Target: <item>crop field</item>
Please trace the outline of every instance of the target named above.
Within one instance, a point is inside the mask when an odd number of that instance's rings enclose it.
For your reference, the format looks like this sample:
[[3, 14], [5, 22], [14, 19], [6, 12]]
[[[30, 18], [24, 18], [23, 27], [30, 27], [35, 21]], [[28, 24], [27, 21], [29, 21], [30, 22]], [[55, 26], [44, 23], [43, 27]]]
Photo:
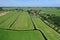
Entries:
[[[4, 39], [9, 40], [44, 40], [44, 39], [40, 32], [38, 31], [14, 31], [10, 30], [12, 31], [6, 30], [0, 30], [0, 40], [6, 40]], [[2, 39], [2, 37], [3, 37], [3, 38]]]
[[38, 18], [31, 18], [35, 21], [34, 22], [38, 29], [39, 29], [44, 33], [48, 40], [60, 40], [60, 35], [52, 29], [42, 22], [42, 20]]
[[[50, 27], [49, 25], [48, 25], [44, 22], [45, 19], [44, 18], [47, 18], [48, 19], [47, 16], [45, 14], [47, 13], [48, 14], [50, 15], [50, 13], [56, 15], [56, 18], [57, 16], [59, 17], [60, 16], [59, 11], [58, 9], [55, 9], [55, 8], [21, 8], [21, 9], [20, 8], [15, 9], [15, 8], [11, 8], [10, 10], [9, 8], [5, 8], [5, 9], [3, 8], [3, 10], [6, 10], [2, 12], [7, 12], [5, 15], [0, 16], [0, 40], [60, 40], [60, 33], [57, 32], [57, 31]], [[41, 14], [45, 13], [44, 15], [41, 16]], [[59, 29], [60, 29], [60, 26], [59, 26]], [[7, 9], [9, 9], [8, 11]], [[44, 19], [43, 21], [42, 19]], [[54, 23], [55, 21], [53, 21]], [[48, 16], [51, 17], [51, 16]], [[53, 10], [52, 9], [53, 9]], [[0, 13], [1, 14], [1, 13]], [[45, 15], [45, 16], [44, 16]], [[54, 16], [55, 17], [55, 16]], [[52, 19], [51, 19], [52, 20]], [[52, 22], [52, 21], [51, 21]], [[59, 23], [58, 23], [59, 24]], [[55, 25], [55, 24], [54, 24]], [[58, 26], [57, 27], [58, 27]], [[60, 31], [59, 32], [60, 32]]]
[[33, 30], [33, 25], [31, 21], [30, 17], [27, 12], [23, 12], [22, 14], [21, 12], [18, 18], [14, 24], [13, 24], [11, 28], [13, 29], [22, 30]]

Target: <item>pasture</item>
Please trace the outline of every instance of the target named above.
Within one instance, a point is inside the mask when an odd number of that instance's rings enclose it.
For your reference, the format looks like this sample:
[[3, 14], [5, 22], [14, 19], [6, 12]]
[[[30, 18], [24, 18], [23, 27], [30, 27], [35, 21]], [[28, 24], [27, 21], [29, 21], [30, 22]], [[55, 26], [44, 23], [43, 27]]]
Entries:
[[[51, 14], [55, 14], [56, 16], [60, 16], [60, 13], [58, 9], [56, 8], [3, 8], [3, 12], [9, 12], [5, 14], [6, 15], [0, 16], [0, 40], [60, 40], [60, 34], [54, 30], [54, 29], [50, 27], [40, 19], [43, 18], [41, 16], [41, 12], [44, 13]], [[29, 11], [30, 11], [30, 12], [29, 13]], [[0, 12], [0, 14], [1, 14], [1, 13]], [[57, 25], [57, 27], [58, 27], [58, 26]], [[59, 27], [60, 27], [60, 26], [59, 25]]]

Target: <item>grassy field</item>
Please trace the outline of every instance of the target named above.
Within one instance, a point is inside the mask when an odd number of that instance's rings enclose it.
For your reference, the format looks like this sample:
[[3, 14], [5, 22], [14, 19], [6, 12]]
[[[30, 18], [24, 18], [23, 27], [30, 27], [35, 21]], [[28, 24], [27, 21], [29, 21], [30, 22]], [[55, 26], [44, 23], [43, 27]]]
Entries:
[[10, 17], [12, 17], [10, 16], [14, 14], [9, 13], [3, 16], [0, 16], [0, 23], [4, 22], [6, 20]]
[[[14, 9], [13, 7], [14, 11], [11, 11], [5, 15], [4, 16], [0, 16], [0, 40], [44, 40], [48, 39], [46, 40], [60, 40], [60, 34], [59, 34], [54, 30], [47, 25], [38, 17], [35, 16], [37, 15], [30, 15], [27, 11], [27, 10], [32, 9], [33, 9], [36, 10], [34, 9], [39, 10], [43, 10], [41, 11], [49, 14], [51, 13], [52, 14], [56, 14], [54, 15], [60, 16], [59, 12], [60, 11], [54, 8], [20, 8], [24, 10], [25, 11], [19, 11], [15, 10], [15, 7]], [[33, 29], [36, 27], [36, 30]], [[6, 10], [9, 8], [5, 9]], [[10, 9], [12, 10], [12, 8]], [[47, 37], [46, 38], [46, 39], [44, 38]], [[45, 37], [44, 37], [44, 36], [45, 36]]]
[[[1, 20], [2, 23], [0, 23], [0, 28], [9, 28], [10, 26], [14, 21], [15, 19], [16, 21], [16, 19], [19, 14], [20, 13], [12, 12], [11, 14], [4, 16]], [[6, 20], [3, 20], [4, 19]]]
[[33, 30], [33, 25], [31, 21], [30, 17], [27, 12], [23, 12], [22, 14], [21, 12], [18, 18], [14, 24], [11, 28], [11, 29], [22, 30]]
[[[5, 30], [1, 30], [0, 28], [0, 40], [44, 40], [44, 39], [40, 32], [38, 31], [17, 31]], [[2, 37], [3, 37], [3, 38], [2, 39]]]
[[40, 18], [32, 18], [37, 28], [39, 29], [44, 33], [48, 40], [60, 40], [60, 34], [59, 34], [55, 31], [49, 27], [44, 23], [43, 22]]

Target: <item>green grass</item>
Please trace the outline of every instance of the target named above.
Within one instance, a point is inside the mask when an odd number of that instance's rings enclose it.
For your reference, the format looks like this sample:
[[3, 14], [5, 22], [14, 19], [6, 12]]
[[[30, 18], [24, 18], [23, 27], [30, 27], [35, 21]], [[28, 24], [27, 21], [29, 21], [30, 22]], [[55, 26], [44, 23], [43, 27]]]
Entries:
[[33, 30], [33, 25], [31, 21], [30, 17], [27, 12], [22, 12], [24, 13], [20, 13], [20, 15], [17, 20], [11, 28], [11, 29], [22, 30]]
[[59, 34], [48, 26], [39, 18], [32, 18], [34, 22], [38, 29], [40, 29], [44, 34], [47, 38], [49, 40], [60, 40], [60, 34]]
[[0, 40], [44, 40], [43, 36], [41, 34], [39, 31], [18, 31], [6, 30], [1, 30], [0, 28]]
[[14, 14], [11, 14], [11, 12], [7, 13], [6, 15], [2, 16], [0, 16], [0, 23], [1, 23], [6, 20], [10, 17], [12, 17], [10, 16]]
[[[3, 16], [0, 16], [0, 40], [44, 40], [44, 38], [40, 32], [36, 30], [35, 31], [33, 30], [34, 27], [33, 26], [31, 19], [30, 18], [29, 14], [27, 12], [11, 12]], [[60, 40], [60, 34], [59, 34], [51, 28], [45, 24], [40, 18], [32, 18], [34, 23], [35, 23], [37, 29], [40, 29], [44, 34], [48, 40]], [[39, 10], [42, 9], [42, 11], [44, 11], [45, 13], [51, 13], [51, 14], [54, 14], [60, 16], [60, 13], [58, 12], [58, 10], [55, 9], [53, 9], [52, 8], [50, 9], [50, 8], [41, 8], [39, 9], [38, 7], [37, 10]], [[24, 10], [28, 10], [28, 9], [36, 9], [36, 8], [23, 8]], [[9, 28], [10, 26], [15, 21], [15, 23], [11, 26], [11, 28]], [[12, 30], [6, 30], [4, 28], [8, 29], [8, 28], [10, 29], [12, 29]], [[16, 30], [20, 30], [20, 31], [16, 31]], [[15, 30], [14, 32], [13, 30]], [[17, 17], [18, 17], [18, 18]], [[16, 19], [17, 18], [17, 19]], [[15, 20], [16, 20], [16, 21]], [[1, 29], [2, 28], [2, 29]], [[30, 31], [29, 31], [30, 30]]]
[[[11, 24], [12, 24], [15, 19], [16, 21], [16, 19], [19, 14], [20, 13], [14, 12], [11, 13], [12, 17], [11, 15], [9, 19], [8, 20], [7, 18], [5, 22], [4, 20], [4, 22], [0, 24], [0, 28], [9, 28]], [[6, 19], [7, 17], [9, 16], [6, 17]], [[5, 18], [5, 17], [4, 17], [4, 18]]]

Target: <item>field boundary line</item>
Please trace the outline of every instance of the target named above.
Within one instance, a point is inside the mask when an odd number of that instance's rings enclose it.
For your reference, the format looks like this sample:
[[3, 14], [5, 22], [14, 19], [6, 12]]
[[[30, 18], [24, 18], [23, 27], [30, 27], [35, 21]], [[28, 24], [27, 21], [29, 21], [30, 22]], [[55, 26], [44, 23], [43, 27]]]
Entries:
[[15, 23], [18, 18], [20, 14], [17, 16], [17, 17], [9, 27], [9, 30], [11, 28], [14, 23]]
[[47, 40], [46, 36], [44, 34], [41, 30], [36, 28], [36, 26], [33, 21], [30, 14], [28, 13], [30, 16], [30, 18], [33, 24], [34, 28], [34, 30], [38, 30], [42, 35], [45, 40]]
[[0, 30], [5, 30], [16, 31], [36, 31], [34, 30], [18, 30], [12, 29], [0, 28]]
[[52, 29], [59, 34], [60, 34], [60, 33], [55, 30], [54, 29], [55, 28], [53, 28], [45, 22], [44, 21], [44, 19], [42, 18], [40, 18], [47, 26], [50, 26], [48, 27]]

